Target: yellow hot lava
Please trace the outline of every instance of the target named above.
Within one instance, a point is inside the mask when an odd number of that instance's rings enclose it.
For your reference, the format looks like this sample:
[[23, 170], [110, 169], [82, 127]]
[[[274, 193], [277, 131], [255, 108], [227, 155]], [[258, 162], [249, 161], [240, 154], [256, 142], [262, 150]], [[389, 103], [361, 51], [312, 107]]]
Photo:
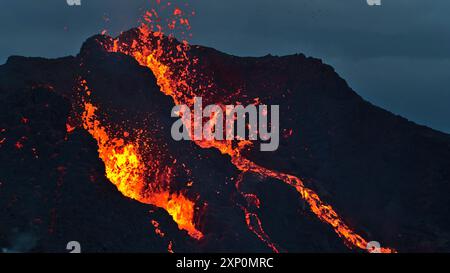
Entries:
[[[167, 189], [159, 187], [150, 187], [148, 182], [145, 178], [148, 170], [140, 156], [138, 144], [126, 143], [122, 138], [111, 138], [106, 129], [101, 123], [96, 115], [97, 108], [91, 102], [84, 102], [84, 110], [82, 114], [83, 127], [88, 131], [97, 142], [99, 155], [105, 165], [105, 170], [107, 178], [114, 184], [123, 195], [143, 203], [151, 204], [164, 209], [173, 217], [179, 228], [187, 231], [191, 237], [198, 239], [202, 238], [203, 234], [196, 229], [194, 222], [195, 203], [180, 193], [172, 193]], [[158, 164], [156, 161], [151, 163]]]
[[[155, 76], [162, 92], [172, 97], [175, 104], [186, 104], [190, 105], [193, 95], [187, 83], [188, 72], [181, 73], [184, 77], [175, 76], [171, 68], [171, 64], [178, 69], [179, 65], [180, 59], [184, 59], [186, 64], [183, 69], [188, 70], [192, 60], [188, 58], [185, 52], [187, 48], [186, 44], [179, 45], [176, 52], [165, 50], [161, 43], [161, 33], [153, 34], [146, 25], [139, 26], [139, 38], [133, 41], [133, 46], [126, 44], [122, 46], [118, 46], [118, 39], [114, 40], [114, 44], [113, 48], [106, 48], [112, 52], [121, 52], [134, 57], [141, 65], [149, 68]], [[312, 190], [306, 187], [300, 178], [287, 174], [265, 168], [245, 158], [241, 155], [241, 151], [244, 146], [239, 144], [235, 149], [229, 141], [213, 141], [195, 141], [199, 146], [205, 148], [216, 148], [223, 154], [231, 156], [231, 162], [240, 170], [244, 172], [252, 172], [267, 177], [275, 178], [288, 184], [295, 188], [303, 199], [309, 204], [311, 210], [318, 218], [332, 227], [339, 237], [343, 238], [351, 247], [355, 247], [366, 250], [368, 242], [349, 227], [344, 222], [333, 208], [320, 199], [320, 197]], [[382, 248], [380, 252], [387, 253], [397, 252], [392, 248]], [[152, 40], [156, 38], [157, 39], [156, 48]], [[269, 242], [268, 246], [275, 249], [274, 245]], [[262, 236], [263, 232], [258, 232], [258, 237]], [[247, 222], [250, 216], [246, 214]], [[205, 90], [199, 90], [200, 93]]]

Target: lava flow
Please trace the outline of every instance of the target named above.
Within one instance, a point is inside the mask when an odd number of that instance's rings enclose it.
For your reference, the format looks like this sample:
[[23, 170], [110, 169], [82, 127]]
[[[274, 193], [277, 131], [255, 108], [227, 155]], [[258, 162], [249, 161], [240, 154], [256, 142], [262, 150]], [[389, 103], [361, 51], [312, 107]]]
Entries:
[[[139, 142], [135, 141], [128, 143], [122, 138], [111, 136], [106, 127], [102, 125], [100, 120], [95, 113], [99, 109], [86, 99], [91, 93], [85, 80], [80, 80], [81, 91], [86, 91], [83, 95], [83, 112], [81, 117], [84, 129], [88, 131], [97, 142], [99, 155], [105, 165], [105, 170], [107, 178], [114, 184], [123, 195], [147, 204], [151, 204], [164, 209], [173, 217], [179, 228], [187, 231], [190, 236], [196, 239], [201, 239], [204, 235], [196, 229], [194, 222], [194, 212], [195, 204], [181, 193], [171, 193], [168, 185], [171, 178], [171, 168], [167, 166], [162, 166], [158, 160], [152, 160], [151, 164], [144, 164], [140, 151]], [[152, 175], [157, 178], [161, 181], [148, 181], [149, 173], [163, 173], [163, 175]], [[123, 132], [124, 135], [129, 135], [129, 132]]]
[[[144, 15], [144, 22], [133, 35], [113, 39], [103, 45], [108, 52], [118, 52], [131, 56], [141, 65], [149, 68], [153, 73], [162, 92], [172, 98], [175, 104], [184, 104], [191, 106], [195, 96], [203, 96], [212, 103], [222, 105], [227, 105], [221, 96], [215, 96], [210, 87], [214, 85], [213, 81], [205, 79], [195, 67], [199, 60], [194, 57], [189, 57], [190, 45], [185, 41], [180, 43], [174, 39], [172, 34], [165, 36], [162, 31], [161, 20], [154, 9]], [[105, 162], [107, 176], [118, 188], [125, 195], [141, 202], [155, 205], [168, 211], [180, 228], [186, 230], [193, 237], [198, 239], [203, 236], [201, 232], [197, 230], [194, 224], [194, 202], [186, 198], [180, 193], [170, 193], [169, 188], [149, 191], [146, 188], [145, 174], [151, 171], [142, 162], [137, 144], [127, 143], [122, 139], [110, 137], [95, 115], [96, 108], [89, 102], [85, 102], [85, 107], [83, 115], [84, 126], [97, 141], [101, 159]], [[295, 176], [268, 169], [253, 162], [242, 155], [243, 148], [250, 144], [246, 141], [240, 141], [234, 145], [232, 141], [196, 141], [197, 145], [203, 148], [215, 148], [225, 155], [230, 156], [232, 164], [243, 173], [248, 172], [254, 173], [264, 177], [277, 179], [295, 188], [302, 198], [309, 206], [312, 212], [322, 221], [330, 225], [338, 235], [349, 247], [367, 250], [368, 241], [356, 233], [346, 224], [332, 207], [326, 203], [312, 190], [306, 187], [301, 179]], [[241, 206], [249, 229], [273, 251], [278, 253], [278, 249], [265, 232], [257, 214]], [[173, 12], [173, 19], [168, 20], [168, 27], [172, 30], [178, 26], [190, 29], [188, 15], [176, 7]], [[390, 248], [380, 248], [382, 253], [392, 253], [397, 251]], [[240, 181], [235, 184], [237, 189], [245, 198], [249, 195], [238, 190]], [[251, 198], [254, 203], [260, 204], [256, 195]]]
[[[162, 92], [172, 97], [175, 104], [183, 104], [192, 105], [192, 99], [200, 93], [205, 94], [208, 86], [204, 86], [204, 90], [193, 90], [189, 83], [195, 82], [195, 70], [191, 66], [197, 60], [188, 58], [187, 53], [189, 46], [186, 42], [173, 46], [166, 43], [161, 32], [154, 32], [145, 24], [141, 24], [137, 37], [130, 41], [121, 41], [115, 39], [111, 48], [105, 48], [111, 52], [120, 52], [134, 57], [140, 64], [149, 68], [155, 76]], [[241, 155], [243, 145], [232, 146], [231, 141], [195, 141], [199, 146], [205, 148], [216, 148], [223, 154], [230, 156], [235, 167], [243, 172], [250, 172], [282, 181], [295, 188], [303, 199], [308, 203], [311, 210], [320, 220], [330, 225], [338, 235], [351, 247], [367, 250], [368, 241], [356, 233], [342, 220], [334, 209], [323, 201], [314, 191], [306, 187], [300, 178], [287, 174], [265, 168], [247, 159]], [[261, 224], [257, 218], [259, 229], [251, 225], [250, 220], [254, 215], [245, 210], [248, 227], [262, 240], [276, 252], [276, 248], [262, 229]], [[390, 248], [381, 248], [380, 251], [384, 253], [391, 253], [396, 251]], [[218, 104], [225, 104], [220, 102], [214, 102]], [[180, 66], [181, 62], [185, 64]]]

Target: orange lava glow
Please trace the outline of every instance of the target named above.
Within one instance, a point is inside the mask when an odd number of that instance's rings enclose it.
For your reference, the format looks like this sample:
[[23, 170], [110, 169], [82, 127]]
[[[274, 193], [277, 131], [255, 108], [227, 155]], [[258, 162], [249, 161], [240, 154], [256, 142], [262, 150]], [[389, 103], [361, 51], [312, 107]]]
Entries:
[[174, 253], [173, 248], [173, 244], [171, 240], [168, 245], [167, 249], [169, 253]]
[[[145, 170], [140, 161], [136, 146], [132, 144], [126, 144], [120, 139], [109, 139], [105, 131], [94, 118], [95, 107], [86, 103], [85, 127], [98, 142], [100, 156], [104, 161], [107, 168], [107, 176], [125, 195], [143, 202], [153, 204], [165, 209], [173, 216], [179, 227], [185, 229], [194, 237], [201, 237], [201, 233], [196, 230], [193, 224], [193, 203], [181, 195], [174, 195], [167, 192], [152, 193], [151, 197], [142, 197], [142, 178]], [[189, 46], [185, 41], [173, 48], [163, 43], [166, 38], [162, 36], [161, 26], [157, 26], [155, 32], [153, 27], [143, 23], [139, 28], [138, 37], [131, 41], [126, 42], [115, 39], [112, 47], [105, 48], [111, 52], [120, 52], [133, 57], [143, 66], [148, 67], [154, 74], [161, 91], [165, 94], [171, 96], [175, 104], [184, 104], [191, 105], [194, 95], [206, 94], [208, 86], [203, 86], [204, 90], [193, 90], [189, 83], [197, 76], [191, 65], [196, 61], [188, 57]], [[268, 169], [253, 162], [241, 155], [241, 151], [249, 143], [243, 142], [233, 146], [231, 141], [196, 141], [196, 144], [203, 148], [216, 148], [223, 154], [229, 156], [234, 166], [241, 171], [255, 173], [263, 177], [274, 178], [295, 188], [301, 197], [309, 206], [311, 211], [322, 221], [331, 226], [339, 237], [343, 239], [349, 247], [366, 250], [368, 241], [354, 231], [344, 221], [332, 207], [321, 199], [313, 190], [306, 187], [301, 179], [295, 176]], [[242, 207], [245, 214], [245, 219], [250, 230], [256, 234], [260, 240], [264, 241], [274, 252], [279, 252], [262, 228], [262, 224], [256, 214]], [[382, 248], [381, 253], [392, 253], [397, 251], [390, 248]], [[174, 15], [180, 16], [183, 12], [175, 10]], [[259, 205], [259, 199], [252, 197], [255, 202]], [[216, 100], [215, 104], [222, 104]], [[151, 23], [148, 19], [146, 23]], [[180, 62], [185, 64], [180, 66]]]
[[[368, 241], [366, 240], [356, 233], [348, 226], [343, 221], [332, 207], [321, 200], [319, 196], [312, 190], [304, 186], [304, 185], [301, 179], [295, 176], [267, 169], [252, 162], [238, 155], [232, 155], [232, 163], [239, 169], [243, 171], [247, 171], [259, 174], [265, 177], [275, 178], [288, 184], [295, 188], [303, 199], [308, 203], [311, 210], [320, 220], [330, 225], [340, 237], [344, 239], [346, 243], [350, 244], [350, 246], [359, 248], [365, 250], [367, 250]], [[389, 248], [382, 248], [379, 250], [383, 253], [392, 253], [397, 252], [393, 249]]]
[[[309, 205], [311, 210], [319, 219], [328, 224], [334, 229], [338, 236], [344, 239], [350, 246], [366, 250], [368, 241], [356, 233], [348, 226], [344, 222], [333, 208], [321, 200], [319, 196], [312, 190], [305, 187], [301, 179], [297, 177], [265, 168], [256, 164], [241, 156], [241, 150], [244, 145], [239, 145], [234, 149], [230, 141], [212, 141], [198, 141], [195, 143], [204, 148], [216, 148], [223, 154], [231, 156], [231, 162], [240, 170], [244, 172], [251, 172], [259, 174], [263, 176], [277, 179], [292, 186], [298, 191], [300, 195]], [[181, 91], [186, 89], [187, 80], [182, 78], [172, 78], [174, 74], [167, 63], [159, 61], [163, 56], [167, 60], [163, 47], [151, 48], [144, 45], [151, 35], [146, 26], [140, 26], [140, 40], [135, 42], [144, 46], [136, 48], [136, 52], [128, 47], [121, 48], [117, 46], [118, 42], [114, 43], [116, 46], [110, 51], [126, 53], [134, 57], [140, 64], [149, 68], [154, 74], [160, 87], [162, 92], [172, 97], [175, 103], [191, 104], [191, 100], [192, 96]], [[246, 221], [250, 228], [259, 238], [267, 243], [276, 252], [276, 247], [269, 241], [268, 237], [264, 232], [258, 218], [254, 218], [254, 214], [246, 213]], [[254, 230], [255, 228], [250, 223], [252, 218], [257, 219], [259, 230]], [[396, 251], [390, 248], [382, 248], [380, 252], [387, 253], [391, 253]], [[172, 59], [175, 61], [180, 57]]]
[[[203, 234], [197, 230], [194, 224], [194, 219], [195, 203], [180, 193], [171, 193], [169, 188], [159, 186], [167, 184], [165, 180], [153, 187], [146, 179], [146, 173], [155, 169], [162, 168], [157, 162], [152, 162], [152, 170], [144, 164], [140, 155], [138, 143], [127, 143], [124, 139], [116, 137], [111, 137], [106, 127], [102, 126], [100, 121], [95, 114], [98, 108], [88, 101], [84, 100], [84, 109], [82, 116], [83, 126], [97, 142], [99, 155], [105, 165], [106, 176], [118, 189], [124, 195], [143, 203], [151, 204], [164, 209], [170, 214], [180, 229], [186, 230], [191, 237], [198, 239], [202, 238]], [[82, 81], [81, 85], [88, 91], [86, 81]], [[157, 232], [159, 235], [163, 234], [158, 225]], [[164, 169], [165, 173], [170, 174], [170, 169]], [[120, 135], [127, 135], [129, 132], [125, 132]], [[171, 177], [161, 177], [166, 180]]]

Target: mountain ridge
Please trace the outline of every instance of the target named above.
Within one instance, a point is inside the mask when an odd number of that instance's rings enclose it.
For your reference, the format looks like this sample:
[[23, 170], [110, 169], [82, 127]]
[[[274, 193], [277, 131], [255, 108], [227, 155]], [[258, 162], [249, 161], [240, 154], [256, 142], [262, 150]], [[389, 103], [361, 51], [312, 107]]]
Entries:
[[[237, 57], [203, 47], [192, 46], [189, 53], [199, 58], [199, 71], [205, 75], [200, 80], [211, 78], [216, 82], [210, 93], [213, 102], [215, 95], [229, 102], [249, 102], [258, 97], [264, 103], [282, 106], [280, 149], [269, 156], [254, 149], [245, 150], [245, 156], [266, 167], [299, 176], [324, 199], [335, 208], [354, 229], [400, 251], [433, 251], [450, 249], [450, 224], [446, 217], [450, 204], [445, 195], [449, 189], [450, 135], [417, 124], [374, 105], [361, 98], [334, 69], [320, 60], [299, 54], [285, 56]], [[43, 89], [70, 100], [78, 76], [82, 75], [97, 88], [96, 99], [103, 104], [123, 107], [135, 104], [135, 108], [155, 113], [166, 127], [169, 123], [169, 99], [152, 93], [157, 91], [156, 80], [151, 78], [149, 69], [141, 67], [133, 58], [124, 54], [106, 52], [99, 40], [106, 43], [111, 38], [96, 35], [87, 40], [77, 56], [54, 59], [33, 58], [13, 56], [0, 68], [0, 100], [8, 104], [4, 95], [12, 90]], [[291, 190], [282, 185], [277, 191], [277, 197], [260, 190], [276, 182], [250, 176], [247, 182], [250, 189], [263, 195], [261, 211], [262, 223], [272, 238], [288, 251], [345, 251], [328, 228], [324, 227], [302, 208], [301, 202], [290, 209], [288, 203], [276, 208], [282, 196], [292, 196]], [[199, 184], [206, 188], [194, 187], [214, 205], [214, 188], [208, 188], [206, 170], [196, 163], [190, 165], [198, 171]], [[237, 238], [226, 247], [218, 247], [223, 241], [212, 235], [214, 243], [207, 244], [204, 249], [225, 251], [243, 246], [243, 242]], [[217, 162], [217, 173], [232, 173], [230, 166], [214, 152], [207, 150], [203, 156]], [[183, 143], [175, 144], [168, 140], [168, 145], [193, 154], [204, 152]], [[222, 220], [202, 218], [207, 224], [203, 228], [214, 234]], [[233, 224], [241, 235], [251, 242], [252, 235], [237, 221]], [[216, 177], [215, 186], [222, 187], [227, 194], [233, 195], [234, 190]], [[293, 219], [295, 210], [312, 225], [303, 231], [297, 230], [306, 224], [303, 219]], [[124, 98], [121, 89], [112, 85], [114, 81], [133, 91]], [[253, 251], [266, 251], [259, 243], [251, 243]], [[231, 208], [224, 217], [238, 216], [238, 212]], [[145, 102], [157, 101], [157, 107], [147, 109]], [[220, 235], [233, 236], [231, 230], [224, 230]], [[183, 235], [177, 235], [177, 242], [187, 240]], [[324, 233], [313, 232], [320, 226]], [[225, 197], [223, 203], [215, 209], [228, 203]], [[312, 236], [316, 243], [305, 238]], [[131, 34], [123, 33], [124, 40]], [[327, 233], [324, 240], [318, 238]]]

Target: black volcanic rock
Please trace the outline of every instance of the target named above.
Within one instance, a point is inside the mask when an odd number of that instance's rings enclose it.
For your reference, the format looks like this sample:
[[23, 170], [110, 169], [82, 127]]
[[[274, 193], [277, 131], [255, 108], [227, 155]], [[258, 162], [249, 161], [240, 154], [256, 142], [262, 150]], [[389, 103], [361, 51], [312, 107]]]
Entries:
[[[248, 152], [247, 157], [266, 167], [302, 177], [308, 186], [317, 191], [322, 198], [334, 206], [352, 227], [368, 237], [405, 251], [449, 251], [450, 222], [447, 215], [450, 207], [450, 199], [444, 194], [450, 190], [450, 136], [426, 127], [417, 125], [401, 117], [388, 112], [365, 101], [353, 91], [331, 66], [323, 64], [320, 60], [299, 55], [279, 57], [268, 56], [260, 58], [240, 58], [200, 47], [193, 50], [193, 54], [199, 56], [204, 73], [225, 86], [221, 91], [243, 87], [249, 103], [258, 96], [263, 104], [280, 104], [281, 133], [292, 130], [292, 136], [281, 137], [279, 150], [268, 154], [255, 149]], [[246, 104], [242, 98], [234, 98]]]
[[[0, 160], [2, 164], [0, 175], [1, 179], [0, 194], [0, 232], [3, 251], [12, 252], [30, 251], [35, 252], [66, 252], [66, 244], [70, 241], [79, 241], [84, 252], [127, 252], [136, 251], [157, 252], [166, 251], [167, 245], [162, 241], [157, 239], [149, 220], [149, 207], [124, 198], [104, 176], [104, 166], [96, 154], [96, 145], [92, 138], [85, 131], [76, 131], [66, 140], [66, 121], [70, 108], [69, 102], [48, 89], [38, 88], [31, 90], [2, 91], [0, 125], [5, 131], [1, 134], [5, 139], [1, 147]], [[160, 218], [166, 219], [165, 212], [159, 211]], [[175, 226], [174, 236], [177, 231]]]
[[[67, 241], [79, 240], [85, 252], [164, 252], [170, 240], [176, 252], [212, 251], [216, 252], [239, 251], [265, 252], [271, 250], [247, 228], [244, 215], [238, 205], [247, 205], [233, 183], [240, 174], [227, 158], [214, 149], [202, 149], [190, 142], [174, 142], [170, 136], [172, 99], [160, 92], [155, 78], [149, 69], [142, 67], [132, 58], [123, 54], [106, 52], [100, 44], [111, 42], [106, 36], [94, 36], [84, 44], [78, 56], [52, 60], [39, 58], [10, 57], [5, 65], [0, 66], [0, 130], [0, 140], [5, 139], [0, 145], [0, 247], [10, 251], [64, 252]], [[415, 124], [368, 103], [358, 96], [334, 70], [317, 59], [296, 55], [280, 57], [242, 58], [228, 55], [212, 49], [196, 46], [188, 53], [199, 58], [199, 70], [206, 78], [215, 80], [208, 101], [219, 100], [233, 104], [238, 101], [246, 105], [258, 97], [263, 104], [280, 104], [281, 138], [279, 150], [270, 153], [248, 150], [245, 155], [260, 165], [300, 177], [326, 201], [334, 207], [350, 226], [364, 237], [400, 251], [449, 251], [450, 223], [448, 219], [450, 200], [446, 195], [450, 188], [450, 136]], [[68, 135], [65, 127], [80, 79], [85, 79], [92, 90], [91, 101], [101, 109], [104, 121], [110, 124], [119, 124], [132, 131], [135, 126], [146, 128], [149, 138], [165, 150], [160, 159], [167, 165], [175, 159], [192, 171], [189, 175], [182, 172], [175, 174], [173, 189], [186, 191], [201, 207], [197, 216], [198, 226], [206, 237], [198, 242], [179, 229], [166, 211], [123, 197], [104, 175], [104, 165], [99, 158], [95, 141], [81, 128]], [[329, 226], [317, 220], [293, 188], [275, 179], [265, 179], [253, 174], [243, 174], [242, 191], [259, 195], [261, 207], [256, 209], [265, 231], [282, 251], [294, 252], [347, 251], [346, 247]], [[158, 220], [166, 236], [162, 238], [155, 234], [151, 219]], [[132, 30], [121, 37], [128, 40], [135, 34]], [[192, 188], [185, 185], [188, 177], [194, 181]]]

